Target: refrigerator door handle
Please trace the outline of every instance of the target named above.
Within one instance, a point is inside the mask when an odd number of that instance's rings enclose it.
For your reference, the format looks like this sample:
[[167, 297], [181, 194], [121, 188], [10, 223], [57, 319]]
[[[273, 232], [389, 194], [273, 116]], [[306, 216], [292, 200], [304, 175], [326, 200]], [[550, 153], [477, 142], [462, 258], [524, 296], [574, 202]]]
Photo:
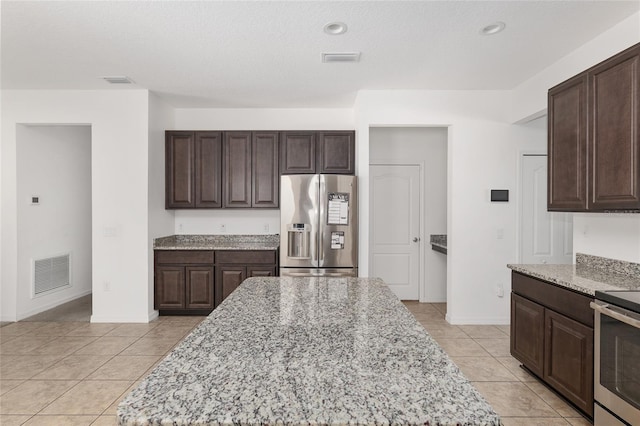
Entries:
[[318, 264], [318, 243], [317, 245], [318, 237], [318, 231], [316, 230], [314, 237], [314, 241], [312, 241], [312, 258], [313, 264], [316, 268]]

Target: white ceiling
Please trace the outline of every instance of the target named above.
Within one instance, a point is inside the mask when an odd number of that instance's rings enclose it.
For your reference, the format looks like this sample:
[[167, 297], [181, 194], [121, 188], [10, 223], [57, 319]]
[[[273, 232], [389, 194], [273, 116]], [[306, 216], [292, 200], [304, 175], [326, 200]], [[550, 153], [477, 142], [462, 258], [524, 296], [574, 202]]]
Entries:
[[[101, 76], [126, 75], [136, 82], [134, 87], [152, 90], [177, 107], [351, 107], [359, 89], [511, 89], [640, 9], [640, 1], [383, 1], [73, 1], [5, 1], [1, 1], [1, 81], [3, 89], [123, 89], [102, 81]], [[321, 63], [321, 52], [361, 51], [360, 63]], [[324, 24], [338, 20], [348, 24], [348, 33], [336, 37], [322, 33]], [[479, 35], [480, 28], [497, 21], [506, 22], [506, 30], [494, 36]]]

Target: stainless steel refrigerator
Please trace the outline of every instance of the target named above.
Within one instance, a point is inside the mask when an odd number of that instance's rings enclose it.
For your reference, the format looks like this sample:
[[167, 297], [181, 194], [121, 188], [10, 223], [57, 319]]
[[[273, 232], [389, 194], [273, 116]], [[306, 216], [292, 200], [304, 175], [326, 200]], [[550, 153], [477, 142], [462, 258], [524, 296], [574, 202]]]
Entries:
[[357, 178], [350, 175], [309, 174], [305, 175], [281, 175], [280, 203], [281, 215], [280, 276], [357, 276], [358, 242], [358, 221]]

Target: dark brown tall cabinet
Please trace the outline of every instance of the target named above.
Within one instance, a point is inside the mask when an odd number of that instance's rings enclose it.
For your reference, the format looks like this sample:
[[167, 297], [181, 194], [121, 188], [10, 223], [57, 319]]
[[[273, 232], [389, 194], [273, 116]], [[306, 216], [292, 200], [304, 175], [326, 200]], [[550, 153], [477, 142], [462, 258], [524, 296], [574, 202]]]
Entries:
[[512, 277], [511, 316], [511, 354], [533, 373], [589, 416], [593, 415], [594, 346], [594, 316], [589, 304], [593, 299], [585, 295], [524, 275], [513, 272]]
[[326, 131], [324, 132], [282, 132], [280, 137], [281, 163], [281, 174], [313, 174], [318, 173], [355, 175], [355, 131]]
[[214, 208], [222, 206], [222, 141], [221, 132], [194, 132], [170, 131], [165, 134], [165, 172], [166, 182], [165, 205], [166, 209], [187, 208]]
[[626, 50], [549, 90], [548, 99], [548, 140], [549, 144], [548, 209], [552, 211], [581, 211], [640, 210], [640, 43]]

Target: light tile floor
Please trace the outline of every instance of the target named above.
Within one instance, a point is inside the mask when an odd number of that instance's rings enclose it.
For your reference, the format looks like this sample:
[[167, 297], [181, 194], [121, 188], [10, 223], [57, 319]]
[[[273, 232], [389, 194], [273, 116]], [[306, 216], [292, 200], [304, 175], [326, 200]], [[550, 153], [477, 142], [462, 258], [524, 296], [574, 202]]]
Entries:
[[[93, 324], [78, 321], [80, 314], [59, 310], [57, 316], [50, 313], [16, 323], [4, 324], [0, 329], [0, 424], [4, 426], [21, 425], [114, 425], [117, 404], [171, 349], [201, 321], [204, 317], [162, 317], [148, 324]], [[452, 326], [444, 320], [445, 304], [426, 304], [406, 302], [407, 307], [450, 356], [479, 391], [502, 417], [505, 426], [556, 425], [590, 425], [577, 412], [520, 367], [518, 362], [509, 355], [509, 328], [505, 326]], [[87, 309], [77, 306], [73, 310]]]

